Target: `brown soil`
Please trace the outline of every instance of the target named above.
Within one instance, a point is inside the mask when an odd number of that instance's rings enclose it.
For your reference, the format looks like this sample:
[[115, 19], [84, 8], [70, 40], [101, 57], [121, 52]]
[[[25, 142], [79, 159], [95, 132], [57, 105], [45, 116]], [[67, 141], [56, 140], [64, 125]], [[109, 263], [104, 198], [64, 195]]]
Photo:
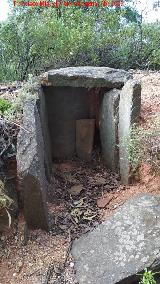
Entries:
[[[49, 189], [48, 196], [49, 201], [48, 205], [52, 223], [51, 229], [49, 233], [43, 232], [39, 230], [31, 231], [26, 230], [24, 219], [22, 214], [19, 215], [19, 219], [13, 223], [12, 228], [8, 229], [0, 238], [0, 284], [45, 284], [49, 283], [58, 284], [77, 284], [74, 275], [74, 262], [70, 255], [71, 244], [73, 239], [95, 227], [100, 222], [113, 213], [115, 209], [121, 205], [129, 198], [137, 194], [147, 192], [145, 193], [159, 194], [160, 190], [160, 176], [155, 174], [149, 165], [142, 163], [140, 170], [140, 181], [135, 184], [126, 187], [121, 185], [118, 176], [106, 170], [99, 159], [94, 161], [91, 166], [78, 162], [67, 162], [53, 165], [56, 172], [56, 177]], [[141, 123], [145, 129], [149, 128], [152, 120], [156, 116], [160, 115], [160, 73], [148, 71], [133, 71], [134, 77], [142, 81], [142, 100]]]

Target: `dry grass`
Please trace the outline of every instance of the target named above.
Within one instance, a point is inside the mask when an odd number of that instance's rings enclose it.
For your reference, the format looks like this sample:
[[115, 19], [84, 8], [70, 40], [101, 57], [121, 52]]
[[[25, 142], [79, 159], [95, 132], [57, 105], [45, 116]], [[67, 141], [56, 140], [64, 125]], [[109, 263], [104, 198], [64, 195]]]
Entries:
[[0, 179], [0, 211], [5, 208], [5, 209], [9, 209], [9, 208], [11, 205], [13, 201], [5, 194], [4, 189], [4, 184]]

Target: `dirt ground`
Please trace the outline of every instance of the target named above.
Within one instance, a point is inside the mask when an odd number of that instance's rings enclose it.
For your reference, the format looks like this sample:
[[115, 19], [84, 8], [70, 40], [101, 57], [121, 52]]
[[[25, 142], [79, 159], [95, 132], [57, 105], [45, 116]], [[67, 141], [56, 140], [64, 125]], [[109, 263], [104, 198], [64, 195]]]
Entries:
[[[114, 210], [120, 206], [129, 198], [137, 194], [144, 192], [155, 194], [159, 194], [160, 190], [160, 176], [156, 175], [146, 163], [142, 163], [140, 170], [140, 181], [129, 186], [121, 186], [118, 175], [112, 173], [104, 167], [97, 153], [95, 160], [92, 164], [85, 164], [79, 161], [66, 161], [60, 164], [54, 164], [55, 177], [48, 191], [48, 206], [50, 214], [51, 224], [50, 232], [44, 232], [40, 230], [30, 231], [26, 228], [22, 213], [18, 219], [4, 234], [0, 236], [0, 284], [64, 284], [77, 284], [74, 274], [74, 260], [71, 258], [70, 251], [73, 239], [83, 234], [92, 229], [114, 212]], [[132, 71], [135, 78], [142, 81], [142, 96], [141, 125], [146, 129], [150, 128], [153, 117], [160, 115], [160, 72], [142, 71]]]

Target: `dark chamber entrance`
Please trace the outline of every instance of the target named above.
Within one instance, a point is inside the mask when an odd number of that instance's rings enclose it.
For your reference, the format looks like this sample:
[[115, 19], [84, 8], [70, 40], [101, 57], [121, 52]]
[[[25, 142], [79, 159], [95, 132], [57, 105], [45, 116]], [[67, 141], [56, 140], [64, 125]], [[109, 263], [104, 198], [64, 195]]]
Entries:
[[89, 90], [87, 88], [75, 87], [77, 88], [69, 87], [58, 87], [48, 86], [43, 88], [48, 119], [48, 123], [51, 143], [52, 157], [53, 160], [58, 159], [72, 159], [77, 156], [83, 160], [89, 161], [91, 159], [93, 147], [94, 148], [98, 146], [100, 149], [99, 124], [99, 111], [102, 95], [101, 95], [93, 89]]

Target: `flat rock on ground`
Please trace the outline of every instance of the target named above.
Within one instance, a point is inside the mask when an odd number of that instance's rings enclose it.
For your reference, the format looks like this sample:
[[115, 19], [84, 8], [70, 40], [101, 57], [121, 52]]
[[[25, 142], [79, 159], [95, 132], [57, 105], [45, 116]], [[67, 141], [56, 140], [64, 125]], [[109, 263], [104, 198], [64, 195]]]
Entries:
[[137, 276], [137, 273], [141, 273], [146, 267], [150, 267], [154, 270], [158, 271], [160, 268], [160, 196], [153, 196], [149, 194], [140, 194], [126, 202], [123, 206], [118, 209], [113, 215], [91, 232], [77, 240], [73, 241], [72, 254], [75, 260], [76, 276], [79, 284], [113, 284], [117, 283], [122, 284], [138, 283], [139, 276]]

